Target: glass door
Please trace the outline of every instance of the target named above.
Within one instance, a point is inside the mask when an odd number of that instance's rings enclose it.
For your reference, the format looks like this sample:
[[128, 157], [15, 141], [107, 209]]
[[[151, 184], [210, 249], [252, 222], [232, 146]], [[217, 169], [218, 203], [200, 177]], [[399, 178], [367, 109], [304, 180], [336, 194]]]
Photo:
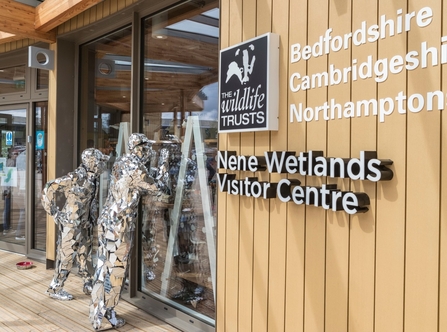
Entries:
[[25, 246], [26, 234], [25, 230], [26, 220], [27, 198], [26, 192], [27, 174], [27, 121], [28, 105], [22, 105], [4, 106], [0, 107], [0, 188], [1, 192], [0, 209], [1, 226], [0, 241], [0, 248], [22, 253], [25, 253]]
[[25, 104], [5, 106], [0, 106], [0, 191], [1, 195], [0, 206], [0, 249], [30, 255], [34, 249], [38, 252], [32, 256], [40, 256], [46, 249], [46, 214], [42, 207], [41, 200], [42, 189], [46, 182], [46, 169], [47, 161], [46, 149], [47, 117], [48, 101], [32, 103], [32, 113], [29, 112], [29, 103]]

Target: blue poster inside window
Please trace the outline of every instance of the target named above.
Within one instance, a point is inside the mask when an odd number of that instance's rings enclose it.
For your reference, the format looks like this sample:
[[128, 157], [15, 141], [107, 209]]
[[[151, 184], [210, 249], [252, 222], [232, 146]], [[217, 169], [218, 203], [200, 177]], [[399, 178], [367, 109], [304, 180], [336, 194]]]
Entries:
[[44, 131], [36, 131], [36, 150], [43, 150], [45, 148]]

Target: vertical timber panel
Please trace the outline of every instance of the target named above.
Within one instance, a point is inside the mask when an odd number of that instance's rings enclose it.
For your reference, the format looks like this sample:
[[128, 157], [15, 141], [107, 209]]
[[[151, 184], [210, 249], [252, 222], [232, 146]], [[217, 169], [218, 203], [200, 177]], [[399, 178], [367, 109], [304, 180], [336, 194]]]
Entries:
[[[71, 31], [76, 30], [78, 26], [77, 27], [78, 21], [78, 17], [74, 17], [69, 20], [70, 24], [70, 28], [69, 31]], [[84, 14], [79, 14], [82, 15]]]
[[[285, 275], [286, 241], [287, 225], [286, 221], [287, 205], [283, 203], [277, 198], [271, 200], [270, 207], [270, 229], [269, 278], [268, 309], [268, 327], [269, 331], [284, 331]], [[289, 4], [288, 0], [277, 0], [272, 3], [273, 7], [272, 14], [272, 32], [280, 35], [279, 50], [279, 130], [271, 132], [271, 149], [274, 151], [280, 151], [287, 148], [287, 125], [288, 121], [287, 110], [287, 93], [288, 43], [288, 20]], [[278, 174], [271, 174], [270, 178], [272, 183], [278, 182], [283, 176]]]
[[68, 21], [64, 23], [60, 30], [58, 30], [58, 34], [66, 33], [66, 32], [70, 31], [70, 25], [69, 21]]
[[113, 14], [118, 11], [118, 0], [110, 0], [110, 14]]
[[[265, 200], [259, 198], [255, 200], [255, 210], [254, 237], [253, 241], [254, 245], [253, 260], [253, 299], [252, 332], [266, 332], [268, 329], [268, 300], [269, 274], [269, 247], [270, 215], [269, 217], [270, 200]], [[256, 9], [257, 17], [256, 24], [257, 36], [271, 31], [272, 11], [272, 0], [258, 0]], [[270, 150], [270, 134], [267, 130], [260, 132], [255, 132], [255, 155], [262, 156], [264, 152]], [[267, 172], [260, 172], [259, 177], [259, 181], [269, 181], [269, 176]]]
[[[442, 112], [441, 115], [441, 177], [440, 218], [440, 268], [439, 311], [439, 331], [447, 331], [447, 204], [444, 203], [447, 202], [447, 115]], [[447, 36], [447, 24], [446, 20], [447, 14], [447, 5], [443, 3], [442, 6], [442, 20], [443, 24], [442, 29], [442, 36]], [[444, 92], [447, 90], [447, 66], [445, 63], [442, 67], [442, 79], [441, 86]]]
[[96, 5], [97, 8], [96, 12], [96, 16], [95, 20], [98, 21], [103, 18], [104, 14], [104, 2], [101, 2]]
[[119, 11], [125, 8], [126, 6], [126, 0], [118, 0], [118, 4], [117, 9]]
[[88, 11], [89, 15], [89, 19], [90, 23], [94, 23], [97, 19], [97, 13], [98, 7], [96, 6], [91, 7]]
[[103, 17], [109, 16], [110, 14], [110, 0], [105, 0], [103, 3]]
[[[317, 332], [324, 331], [325, 321], [325, 270], [326, 212], [322, 208], [313, 206], [306, 206], [306, 216], [305, 279], [305, 326], [304, 330], [307, 332]], [[308, 1], [308, 44], [312, 45], [319, 40], [319, 36], [324, 35], [328, 27], [328, 10], [329, 2], [324, 0], [316, 0], [314, 1]], [[326, 155], [327, 133], [327, 123], [324, 121], [312, 121], [307, 124], [307, 144], [306, 151], [315, 150], [323, 151]], [[323, 87], [319, 89], [311, 89], [307, 91], [307, 106], [314, 108], [324, 104], [327, 99], [327, 88]], [[308, 66], [306, 75], [310, 75], [326, 71], [328, 59], [327, 55], [323, 55], [314, 59], [308, 60]], [[316, 177], [307, 176], [305, 186], [321, 186], [321, 179]]]
[[[226, 311], [225, 319], [226, 331], [238, 331], [238, 324], [239, 318], [238, 316], [239, 282], [238, 278], [239, 274], [239, 226], [240, 222], [239, 219], [241, 206], [240, 205], [240, 196], [232, 195], [227, 195], [227, 217], [226, 221], [227, 227], [226, 250], [226, 290], [225, 298]], [[242, 34], [242, 0], [230, 0], [229, 15], [230, 22], [229, 27], [229, 46], [236, 44], [241, 42]], [[240, 153], [240, 133], [232, 133], [228, 135], [228, 150], [236, 152], [238, 156]], [[236, 178], [240, 178], [239, 172], [236, 172]]]
[[[351, 180], [351, 191], [356, 192], [364, 192], [369, 196], [370, 202], [369, 210], [365, 213], [358, 213], [351, 216], [350, 249], [349, 254], [350, 258], [349, 279], [349, 311], [348, 328], [353, 331], [373, 332], [374, 324], [374, 308], [375, 230], [375, 219], [376, 183], [365, 180]], [[352, 128], [351, 139], [351, 158], [360, 158], [360, 151], [376, 151], [377, 117], [372, 115], [372, 107], [368, 105], [363, 107], [360, 114], [356, 111], [351, 121]], [[377, 23], [377, 1], [353, 2], [352, 25], [352, 30], [355, 31], [361, 27], [362, 21], [366, 21], [370, 24]], [[363, 100], [377, 100], [377, 84], [374, 77], [363, 79], [359, 79], [352, 83], [352, 98], [354, 103]], [[377, 43], [368, 43], [358, 46], [352, 45], [352, 59], [358, 59], [358, 63], [365, 63], [370, 56], [373, 64], [377, 59]], [[370, 114], [367, 116], [367, 108]]]
[[[240, 201], [241, 206], [240, 213], [240, 231], [239, 268], [239, 301], [238, 315], [239, 319], [238, 326], [238, 331], [252, 331], [252, 310], [253, 288], [253, 247], [254, 197], [241, 196]], [[246, 0], [243, 2], [242, 15], [242, 41], [250, 39], [256, 36], [256, 0]], [[243, 132], [241, 135], [241, 155], [249, 156], [254, 154], [254, 132]], [[250, 172], [241, 172], [241, 178], [257, 176]]]
[[[52, 179], [56, 178], [56, 142], [57, 116], [56, 108], [57, 102], [57, 83], [56, 79], [57, 71], [57, 43], [49, 45], [49, 49], [55, 51], [55, 58], [54, 70], [49, 71], [48, 109], [48, 140], [47, 138], [48, 146], [47, 151], [48, 155], [47, 164], [47, 178]], [[50, 216], [46, 214], [46, 225], [47, 229], [46, 236], [46, 260], [56, 261], [56, 225]]]
[[[94, 23], [95, 22], [91, 20], [91, 15], [92, 9], [93, 7], [85, 11], [81, 14], [78, 16], [83, 16], [83, 22], [82, 20], [79, 22], [84, 24], [82, 26], [87, 26], [92, 23]], [[79, 29], [81, 26], [78, 26]]]
[[[375, 303], [375, 323], [376, 331], [402, 331], [404, 312], [403, 306], [404, 274], [405, 218], [406, 159], [406, 128], [407, 116], [399, 114], [396, 110], [389, 116], [381, 123], [379, 117], [377, 150], [379, 158], [390, 159], [394, 162], [390, 167], [394, 173], [392, 181], [382, 181], [377, 184], [376, 250], [376, 280]], [[404, 56], [408, 53], [406, 33], [397, 35], [379, 40], [378, 45], [378, 59], [390, 59], [397, 55]], [[390, 74], [385, 82], [378, 84], [378, 99], [395, 98], [400, 92], [406, 92], [406, 69], [397, 74]], [[403, 14], [407, 12], [407, 0], [399, 0], [392, 2], [379, 1], [378, 16], [385, 15], [390, 18], [396, 16], [397, 10], [402, 9]]]
[[[305, 207], [302, 205], [298, 205], [293, 202], [288, 202], [287, 217], [287, 242], [286, 268], [285, 331], [290, 332], [299, 332], [304, 331], [304, 299], [305, 237]], [[289, 45], [298, 43], [301, 45], [307, 45], [307, 0], [301, 0], [297, 1], [290, 1], [289, 16]], [[288, 150], [299, 153], [306, 150], [306, 122], [300, 123], [296, 121], [288, 124]], [[306, 104], [306, 92], [302, 90], [297, 92], [292, 92], [288, 85], [287, 90], [289, 93], [287, 109], [289, 108], [289, 104], [295, 104], [297, 107], [299, 103]], [[288, 80], [293, 73], [299, 73], [302, 77], [306, 72], [306, 62], [302, 60], [297, 62], [292, 63], [289, 57]], [[304, 177], [295, 175], [288, 177], [298, 179], [304, 184]], [[290, 49], [285, 50], [290, 54]]]
[[[437, 332], [438, 310], [439, 217], [440, 171], [440, 111], [427, 112], [426, 104], [419, 113], [409, 112], [408, 118], [407, 193], [406, 256], [405, 307], [405, 332]], [[440, 1], [434, 0], [421, 1], [409, 0], [409, 12], [418, 11], [422, 8], [427, 6], [433, 9], [432, 23], [425, 27], [418, 27], [414, 20], [408, 35], [408, 50], [420, 50], [422, 42], [426, 41], [428, 47], [432, 46], [439, 47], [441, 27], [441, 10]], [[426, 98], [426, 92], [439, 90], [440, 86], [440, 74], [438, 68], [431, 65], [432, 56], [428, 55], [428, 67], [424, 69], [420, 65], [417, 69], [408, 72], [407, 109], [411, 108], [410, 95], [417, 93]], [[416, 98], [413, 103], [414, 107], [420, 107]]]
[[89, 24], [90, 23], [88, 19], [88, 11], [84, 11], [75, 17], [77, 23], [76, 26], [77, 29], [81, 28]]
[[[326, 285], [325, 304], [325, 331], [330, 332], [347, 331], [348, 301], [349, 241], [349, 215], [343, 211], [335, 212], [327, 209], [326, 254], [326, 264], [325, 281]], [[327, 157], [350, 157], [351, 119], [336, 119], [328, 121], [327, 148]], [[330, 1], [329, 14], [329, 28], [333, 29], [332, 35], [342, 35], [351, 32], [352, 10], [350, 1]], [[327, 101], [334, 99], [336, 104], [343, 104], [351, 99], [351, 85], [349, 80], [346, 84], [342, 80], [341, 83], [329, 87]], [[326, 72], [332, 64], [336, 69], [351, 67], [351, 44], [348, 44], [348, 49], [342, 49], [338, 52], [330, 51]], [[345, 191], [349, 189], [349, 180], [328, 178], [323, 181], [329, 184], [336, 184], [338, 189]], [[325, 119], [319, 119], [322, 123]]]

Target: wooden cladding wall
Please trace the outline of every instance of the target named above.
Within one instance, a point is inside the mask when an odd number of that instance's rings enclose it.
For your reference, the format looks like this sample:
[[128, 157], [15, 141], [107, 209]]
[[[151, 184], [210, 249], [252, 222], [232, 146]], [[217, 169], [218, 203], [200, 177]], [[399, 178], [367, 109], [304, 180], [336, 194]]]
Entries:
[[[280, 81], [279, 130], [275, 132], [224, 134], [219, 135], [219, 150], [235, 150], [239, 155], [261, 155], [266, 151], [300, 151], [321, 150], [327, 156], [350, 158], [358, 157], [360, 151], [377, 151], [379, 159], [393, 159], [394, 180], [375, 183], [373, 182], [238, 171], [236, 177], [257, 176], [260, 180], [275, 182], [286, 177], [300, 179], [304, 185], [313, 186], [330, 183], [341, 189], [368, 193], [371, 200], [368, 213], [352, 215], [342, 212], [333, 212], [317, 207], [283, 203], [277, 198], [267, 200], [219, 193], [217, 314], [216, 327], [217, 332], [304, 331], [308, 332], [339, 331], [371, 332], [375, 331], [436, 332], [447, 331], [447, 117], [439, 110], [428, 111], [427, 102], [419, 112], [399, 113], [397, 109], [381, 123], [378, 116], [366, 115], [325, 121], [289, 122], [289, 105], [303, 103], [304, 107], [317, 107], [332, 99], [341, 102], [393, 98], [401, 93], [406, 96], [427, 96], [427, 92], [442, 91], [445, 99], [447, 88], [447, 70], [445, 65], [431, 65], [432, 53], [428, 55], [429, 65], [388, 75], [384, 82], [376, 82], [374, 78], [353, 80], [330, 86], [292, 92], [288, 85], [291, 75], [296, 72], [304, 76], [328, 71], [330, 63], [339, 68], [351, 67], [356, 58], [359, 65], [372, 55], [373, 63], [378, 59], [390, 59], [397, 55], [405, 57], [411, 50], [421, 52], [422, 42], [437, 49], [440, 63], [441, 37], [447, 35], [447, 5], [440, 0], [395, 0], [391, 1], [365, 0], [221, 0], [221, 47], [225, 48], [267, 32], [280, 34]], [[383, 16], [396, 22], [414, 11], [410, 30], [358, 46], [349, 45], [348, 49], [293, 63], [290, 58], [291, 44], [312, 45], [332, 27], [332, 36], [343, 36], [362, 27], [363, 20], [369, 26], [380, 23]], [[416, 24], [417, 13], [424, 7], [432, 8], [431, 22], [422, 28]]]
[[12, 41], [7, 43], [1, 44], [0, 45], [0, 54], [26, 47], [32, 45], [37, 42], [36, 40], [32, 39], [24, 39], [22, 40]]

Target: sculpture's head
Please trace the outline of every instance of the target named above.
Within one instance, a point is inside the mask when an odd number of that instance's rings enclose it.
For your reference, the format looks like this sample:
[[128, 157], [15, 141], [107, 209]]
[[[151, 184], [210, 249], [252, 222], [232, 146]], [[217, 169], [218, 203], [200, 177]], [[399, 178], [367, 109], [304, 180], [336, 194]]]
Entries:
[[138, 133], [134, 133], [130, 135], [128, 143], [129, 152], [138, 157], [140, 161], [144, 164], [144, 163], [149, 162], [148, 161], [150, 157], [150, 153], [153, 142], [148, 139], [144, 134]]
[[100, 174], [104, 172], [106, 168], [106, 163], [109, 159], [110, 157], [106, 155], [105, 155], [100, 151], [98, 149], [92, 148], [88, 148], [83, 151], [81, 156], [82, 162], [82, 163], [89, 172], [94, 172], [92, 173]]

